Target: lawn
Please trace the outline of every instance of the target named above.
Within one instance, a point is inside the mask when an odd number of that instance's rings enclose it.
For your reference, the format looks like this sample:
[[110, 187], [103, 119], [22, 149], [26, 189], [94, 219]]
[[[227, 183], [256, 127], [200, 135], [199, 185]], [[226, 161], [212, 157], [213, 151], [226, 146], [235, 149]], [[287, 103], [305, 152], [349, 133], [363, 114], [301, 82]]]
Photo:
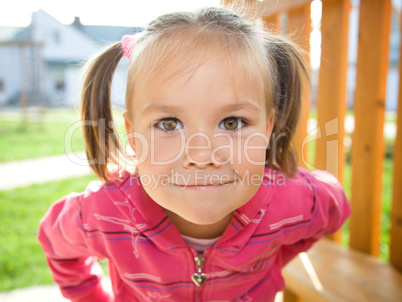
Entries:
[[39, 284], [50, 284], [52, 281], [46, 262], [44, 255], [36, 239], [36, 235], [39, 221], [52, 203], [65, 195], [74, 191], [78, 192], [84, 190], [89, 181], [95, 179], [93, 175], [66, 180], [51, 182], [45, 184], [37, 185], [6, 191], [0, 191], [0, 219], [1, 223], [0, 234], [0, 291], [7, 291], [15, 288], [19, 288]]
[[[31, 114], [28, 118], [28, 122], [24, 125], [21, 115], [14, 112], [5, 113], [0, 111], [0, 162], [27, 159], [62, 154], [66, 152], [79, 151], [84, 150], [83, 138], [81, 132], [79, 115], [75, 110], [69, 109], [61, 110], [49, 110], [43, 114]], [[116, 109], [114, 115], [116, 120], [119, 133], [124, 129], [121, 109]]]

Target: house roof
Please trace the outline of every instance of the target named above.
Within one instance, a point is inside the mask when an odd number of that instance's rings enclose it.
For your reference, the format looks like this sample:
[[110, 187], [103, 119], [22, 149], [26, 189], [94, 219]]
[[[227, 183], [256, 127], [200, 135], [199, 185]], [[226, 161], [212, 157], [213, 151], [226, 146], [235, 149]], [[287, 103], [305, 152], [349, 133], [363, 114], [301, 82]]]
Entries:
[[30, 27], [25, 27], [27, 28], [22, 28], [14, 34], [13, 38], [11, 39], [14, 41], [27, 41], [31, 40]]
[[124, 35], [128, 34], [132, 34], [143, 31], [143, 28], [137, 27], [110, 26], [84, 25], [79, 28], [80, 30], [96, 41], [102, 43], [107, 43], [116, 42], [120, 40]]
[[[79, 17], [76, 17], [74, 23], [70, 25], [64, 25], [68, 27], [72, 27], [77, 29], [96, 42], [101, 44], [117, 42], [126, 34], [132, 34], [140, 32], [144, 29], [140, 27], [108, 26], [102, 25], [82, 25], [80, 22]], [[30, 27], [24, 27], [0, 26], [0, 41], [27, 41], [31, 40]]]
[[27, 28], [21, 27], [4, 26], [0, 26], [0, 41], [7, 41], [14, 40], [16, 35], [20, 34], [18, 33], [25, 30]]
[[100, 44], [108, 43], [108, 44], [119, 41], [125, 35], [130, 34], [134, 34], [143, 30], [143, 28], [139, 27], [110, 26], [100, 25], [83, 25], [81, 22], [79, 17], [75, 17], [74, 21], [71, 25], [85, 34], [90, 37], [97, 42], [102, 43]]

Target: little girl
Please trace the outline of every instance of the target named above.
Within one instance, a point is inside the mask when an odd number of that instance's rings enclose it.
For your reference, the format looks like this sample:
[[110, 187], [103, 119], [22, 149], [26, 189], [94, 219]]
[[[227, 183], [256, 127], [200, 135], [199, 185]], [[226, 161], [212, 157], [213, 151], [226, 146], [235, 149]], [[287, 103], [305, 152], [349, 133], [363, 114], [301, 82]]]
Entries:
[[[296, 157], [291, 148], [292, 137], [296, 129], [301, 104], [302, 86], [307, 73], [300, 53], [294, 45], [280, 38], [262, 32], [246, 21], [226, 9], [209, 8], [190, 13], [173, 13], [156, 18], [140, 35], [124, 37], [122, 41], [108, 48], [88, 65], [82, 99], [82, 118], [85, 122], [84, 134], [88, 159], [94, 171], [105, 182], [92, 182], [82, 194], [71, 194], [55, 203], [42, 220], [38, 237], [42, 245], [55, 280], [59, 285], [64, 296], [72, 301], [273, 301], [276, 293], [285, 288], [281, 268], [299, 253], [310, 248], [315, 241], [338, 230], [350, 213], [350, 207], [340, 186], [324, 181], [322, 177], [297, 167]], [[126, 101], [125, 125], [129, 144], [135, 153], [135, 169], [129, 169], [121, 163], [125, 147], [120, 143], [113, 127], [110, 100], [110, 90], [113, 73], [123, 55], [129, 59]], [[108, 259], [113, 294], [104, 290], [100, 282], [102, 275], [97, 259]], [[120, 169], [108, 171], [108, 163], [119, 164]]]

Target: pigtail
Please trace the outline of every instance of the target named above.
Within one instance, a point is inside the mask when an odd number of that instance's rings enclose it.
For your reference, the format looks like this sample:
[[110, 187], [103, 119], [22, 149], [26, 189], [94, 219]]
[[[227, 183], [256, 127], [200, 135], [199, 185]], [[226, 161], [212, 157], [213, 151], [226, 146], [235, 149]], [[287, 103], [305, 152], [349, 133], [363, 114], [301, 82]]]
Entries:
[[111, 92], [112, 78], [118, 63], [122, 56], [121, 41], [108, 48], [87, 64], [85, 71], [85, 76], [82, 94], [81, 105], [81, 118], [83, 122], [83, 133], [87, 158], [92, 169], [99, 178], [105, 180], [110, 179], [110, 174], [107, 168], [107, 163], [119, 164], [119, 158], [121, 154], [125, 154], [122, 147], [123, 145], [119, 140], [116, 130], [114, 128], [111, 104]]
[[296, 173], [298, 165], [297, 154], [292, 142], [301, 114], [301, 109], [304, 87], [306, 83], [310, 84], [308, 71], [301, 50], [294, 44], [279, 37], [274, 36], [270, 36], [266, 39], [265, 47], [271, 63], [273, 76], [272, 79], [273, 104], [275, 111], [275, 121], [273, 130], [271, 135], [270, 146], [267, 150], [267, 155], [268, 165], [272, 168], [281, 169], [286, 175], [291, 176]]

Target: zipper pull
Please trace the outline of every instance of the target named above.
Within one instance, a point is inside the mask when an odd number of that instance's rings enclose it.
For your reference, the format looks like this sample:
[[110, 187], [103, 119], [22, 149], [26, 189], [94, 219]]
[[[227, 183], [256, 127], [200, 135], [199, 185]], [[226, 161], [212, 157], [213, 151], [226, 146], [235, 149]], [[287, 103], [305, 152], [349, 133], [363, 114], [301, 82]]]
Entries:
[[207, 274], [203, 273], [202, 272], [202, 267], [205, 260], [205, 258], [201, 255], [203, 254], [197, 254], [199, 255], [194, 258], [197, 270], [197, 273], [194, 273], [191, 278], [194, 283], [199, 287], [205, 282], [207, 278]]

